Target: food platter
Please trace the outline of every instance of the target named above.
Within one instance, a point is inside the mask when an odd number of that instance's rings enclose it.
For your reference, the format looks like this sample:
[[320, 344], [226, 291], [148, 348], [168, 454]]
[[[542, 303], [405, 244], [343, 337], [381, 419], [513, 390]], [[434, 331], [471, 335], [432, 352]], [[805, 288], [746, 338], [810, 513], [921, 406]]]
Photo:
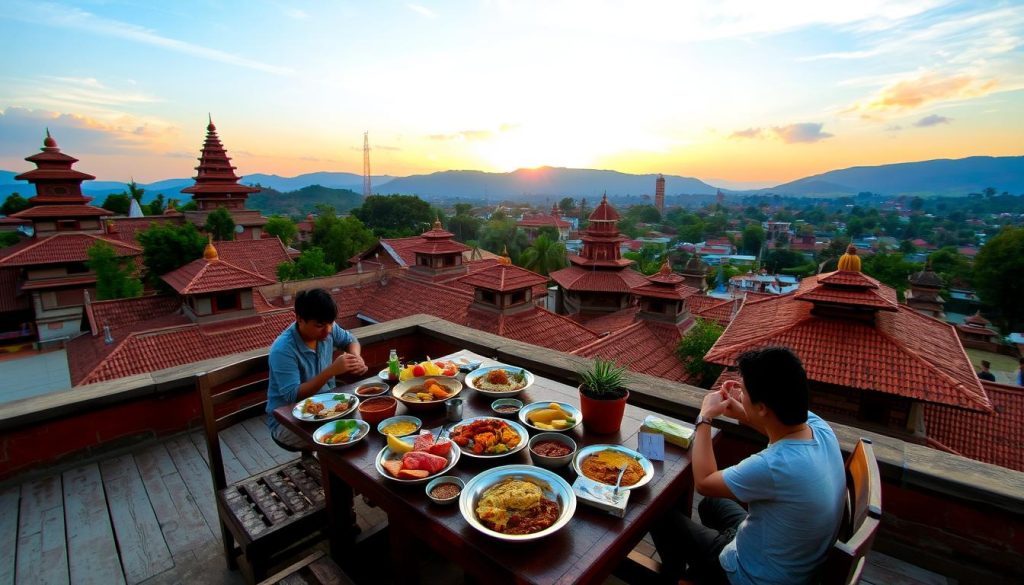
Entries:
[[[333, 420], [347, 415], [355, 410], [359, 403], [359, 398], [354, 395], [342, 393], [326, 393], [314, 395], [297, 403], [293, 408], [292, 415], [297, 419], [306, 422], [323, 422]], [[304, 409], [306, 402], [323, 405], [324, 409], [334, 409], [333, 413], [325, 416], [307, 413]]]
[[[583, 421], [583, 415], [580, 409], [568, 403], [562, 402], [557, 402], [547, 401], [545, 402], [537, 402], [529, 404], [520, 409], [518, 416], [519, 420], [526, 426], [532, 429], [542, 432], [565, 432], [576, 428]], [[551, 428], [538, 426], [530, 420], [531, 415], [542, 410], [549, 410], [551, 404], [556, 404], [558, 408], [571, 418], [573, 423], [568, 426], [561, 427], [555, 426], [551, 426]]]
[[[516, 395], [532, 385], [535, 380], [535, 376], [526, 369], [517, 367], [502, 365], [482, 367], [466, 375], [465, 381], [467, 387], [471, 388], [483, 395], [494, 398], [511, 397]], [[519, 386], [511, 390], [500, 390], [481, 388], [480, 383], [487, 380], [488, 375], [497, 370], [503, 370], [510, 376], [520, 375], [524, 378], [523, 385]]]
[[[529, 465], [506, 465], [484, 471], [472, 478], [466, 485], [459, 497], [459, 510], [468, 524], [485, 535], [508, 542], [520, 542], [540, 539], [556, 532], [567, 524], [574, 515], [576, 507], [576, 497], [570, 485], [560, 476], [549, 470]], [[510, 480], [518, 480], [532, 483], [540, 487], [544, 497], [554, 501], [558, 505], [559, 513], [554, 523], [540, 531], [528, 534], [505, 534], [489, 528], [478, 519], [476, 510], [481, 498], [486, 491], [500, 483]]]
[[[368, 433], [370, 429], [370, 425], [364, 421], [356, 419], [342, 419], [328, 422], [317, 429], [312, 436], [313, 440], [319, 445], [334, 448], [343, 448], [351, 446], [361, 441]], [[330, 441], [327, 437], [333, 433], [347, 432], [355, 431], [353, 435], [343, 442], [338, 443]]]
[[[392, 395], [411, 411], [420, 411], [427, 410], [443, 405], [445, 401], [457, 396], [461, 392], [463, 385], [456, 377], [426, 376], [409, 379], [396, 384], [392, 390]], [[412, 400], [404, 396], [408, 393], [414, 392], [416, 388], [423, 388], [429, 385], [431, 379], [447, 391], [447, 396], [440, 396], [434, 397], [430, 400]]]
[[394, 452], [387, 446], [383, 447], [375, 458], [374, 465], [380, 475], [389, 480], [401, 484], [407, 484], [412, 485], [425, 483], [434, 478], [446, 475], [455, 465], [460, 460], [461, 452], [457, 444], [452, 443], [450, 450], [446, 456], [448, 463], [445, 467], [425, 477], [412, 479], [404, 479], [393, 476], [384, 469], [383, 462], [390, 461], [400, 460], [402, 456]]
[[[482, 416], [465, 419], [454, 425], [450, 431], [451, 439], [458, 444], [466, 457], [485, 460], [498, 459], [518, 452], [526, 447], [529, 440], [528, 431], [517, 422], [493, 416]], [[459, 429], [475, 424], [482, 425], [494, 424], [499, 426], [505, 425], [518, 435], [518, 442], [506, 451], [499, 453], [474, 453], [473, 444], [461, 445], [459, 439]]]
[[[581, 469], [582, 461], [589, 456], [605, 450], [616, 451], [636, 460], [640, 465], [645, 475], [637, 482], [631, 485], [622, 485], [619, 489], [624, 490], [635, 489], [644, 486], [653, 479], [654, 473], [654, 467], [650, 460], [638, 452], [634, 450], [621, 445], [605, 444], [595, 444], [583, 448], [578, 451], [572, 461], [572, 466], [575, 472], [579, 475], [595, 481], [584, 474]], [[609, 482], [612, 486], [615, 482]]]

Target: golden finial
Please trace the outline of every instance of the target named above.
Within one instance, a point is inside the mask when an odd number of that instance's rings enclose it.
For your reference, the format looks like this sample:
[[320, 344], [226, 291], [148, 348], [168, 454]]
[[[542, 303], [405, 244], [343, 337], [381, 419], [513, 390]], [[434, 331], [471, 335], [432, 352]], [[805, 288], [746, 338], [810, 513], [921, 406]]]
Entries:
[[861, 260], [857, 255], [857, 248], [852, 244], [850, 244], [847, 249], [846, 253], [839, 258], [837, 269], [841, 271], [846, 271], [861, 272]]
[[505, 245], [502, 254], [498, 259], [498, 263], [502, 265], [511, 265], [512, 263], [507, 249], [507, 245]]
[[208, 243], [204, 251], [203, 258], [209, 261], [215, 261], [219, 259], [218, 253], [212, 242], [212, 234], [208, 234]]

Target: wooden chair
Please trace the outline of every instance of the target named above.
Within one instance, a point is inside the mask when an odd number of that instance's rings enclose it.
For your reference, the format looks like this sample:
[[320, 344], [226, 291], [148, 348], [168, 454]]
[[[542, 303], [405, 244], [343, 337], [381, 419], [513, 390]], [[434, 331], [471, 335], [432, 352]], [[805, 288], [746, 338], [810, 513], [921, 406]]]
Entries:
[[293, 553], [302, 542], [322, 531], [326, 525], [325, 499], [319, 462], [313, 457], [305, 454], [297, 460], [279, 466], [231, 485], [226, 480], [219, 438], [219, 432], [235, 424], [265, 413], [268, 375], [267, 357], [246, 359], [196, 376], [196, 386], [201, 398], [205, 433], [225, 555], [230, 569], [240, 568], [250, 584], [265, 578], [268, 567], [288, 553]]
[[317, 551], [262, 581], [259, 585], [355, 585], [353, 581], [322, 551]]
[[821, 572], [821, 583], [825, 585], [854, 585], [859, 582], [866, 563], [866, 555], [870, 550], [881, 520], [881, 478], [870, 440], [862, 437], [846, 462], [847, 502], [837, 541], [832, 547]]

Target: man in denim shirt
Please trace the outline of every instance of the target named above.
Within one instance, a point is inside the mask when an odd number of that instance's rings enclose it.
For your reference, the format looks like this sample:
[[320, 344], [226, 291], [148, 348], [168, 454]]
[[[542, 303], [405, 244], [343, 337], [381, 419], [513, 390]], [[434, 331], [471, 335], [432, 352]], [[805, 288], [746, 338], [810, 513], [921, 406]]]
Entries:
[[[293, 404], [314, 394], [329, 391], [335, 387], [335, 376], [346, 374], [362, 375], [368, 369], [360, 355], [361, 349], [356, 337], [336, 324], [337, 306], [328, 292], [320, 287], [300, 292], [296, 297], [294, 307], [296, 322], [284, 330], [271, 346], [269, 354], [269, 380], [267, 408], [267, 424], [276, 442], [299, 451], [306, 446], [304, 441], [277, 422], [271, 413], [281, 405]], [[345, 351], [336, 359], [332, 359], [335, 348]]]

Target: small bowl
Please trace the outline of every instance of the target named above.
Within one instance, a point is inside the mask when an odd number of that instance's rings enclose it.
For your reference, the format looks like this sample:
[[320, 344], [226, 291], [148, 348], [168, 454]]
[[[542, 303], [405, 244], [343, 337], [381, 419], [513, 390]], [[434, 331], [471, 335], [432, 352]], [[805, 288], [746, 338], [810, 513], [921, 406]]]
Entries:
[[381, 396], [389, 392], [390, 388], [389, 384], [382, 382], [367, 382], [359, 385], [355, 388], [354, 392], [359, 398], [363, 399], [377, 396]]
[[408, 433], [394, 436], [398, 437], [409, 436], [418, 432], [422, 426], [422, 421], [417, 417], [405, 415], [400, 415], [385, 419], [377, 425], [377, 431], [382, 435], [386, 435], [383, 430], [392, 424], [400, 422], [412, 422], [415, 426], [414, 430]]
[[[563, 467], [569, 464], [572, 460], [577, 450], [577, 446], [574, 440], [565, 434], [554, 432], [544, 432], [533, 436], [529, 442], [529, 449], [531, 460], [538, 466], [551, 469], [555, 469]], [[541, 455], [534, 451], [534, 446], [538, 443], [543, 441], [554, 441], [565, 445], [571, 449], [566, 455], [554, 457]]]
[[361, 417], [364, 421], [371, 425], [375, 425], [387, 418], [394, 416], [397, 410], [398, 401], [390, 396], [381, 396], [368, 399], [360, 403], [358, 410]]
[[[523, 406], [523, 402], [517, 399], [511, 398], [503, 398], [494, 401], [491, 405], [492, 410], [496, 415], [504, 417], [515, 417]], [[498, 410], [504, 407], [504, 410]]]
[[[453, 476], [441, 476], [430, 481], [426, 486], [425, 491], [429, 499], [436, 504], [443, 505], [451, 504], [459, 501], [459, 497], [465, 486], [464, 482], [459, 477]], [[438, 498], [431, 494], [434, 488], [444, 484], [454, 484], [459, 488], [459, 492], [452, 496], [447, 498]]]

